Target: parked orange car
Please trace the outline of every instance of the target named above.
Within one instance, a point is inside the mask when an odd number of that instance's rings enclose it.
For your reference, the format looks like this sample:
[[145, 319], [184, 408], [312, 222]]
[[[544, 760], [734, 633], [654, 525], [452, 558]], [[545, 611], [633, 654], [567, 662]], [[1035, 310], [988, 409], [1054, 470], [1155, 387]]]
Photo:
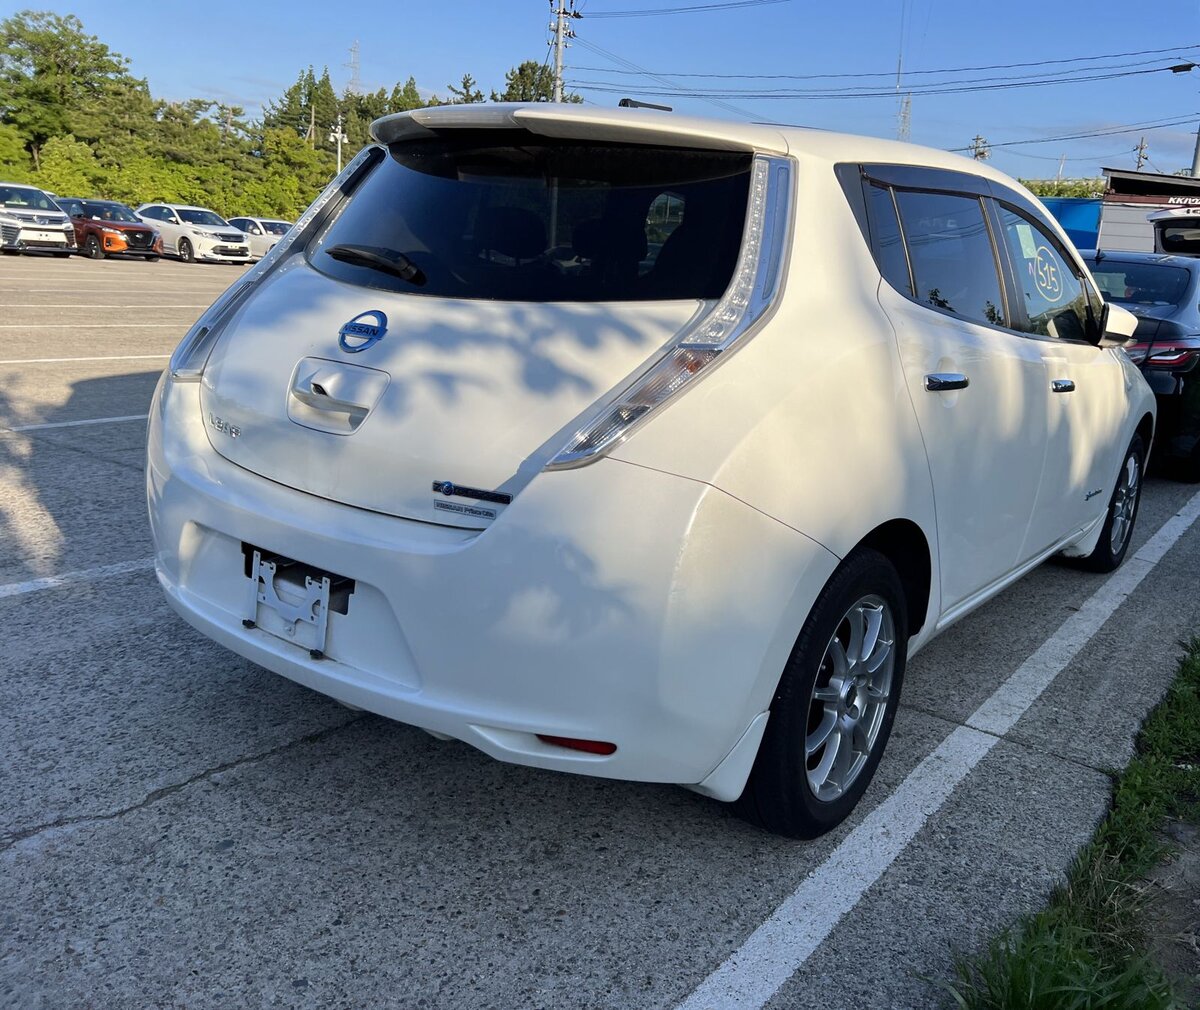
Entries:
[[162, 240], [157, 230], [144, 223], [126, 205], [113, 201], [88, 200], [77, 198], [60, 198], [56, 201], [69, 216], [74, 227], [77, 247], [80, 253], [94, 259], [102, 259], [109, 255], [120, 254], [139, 256], [149, 260], [156, 260], [162, 253]]

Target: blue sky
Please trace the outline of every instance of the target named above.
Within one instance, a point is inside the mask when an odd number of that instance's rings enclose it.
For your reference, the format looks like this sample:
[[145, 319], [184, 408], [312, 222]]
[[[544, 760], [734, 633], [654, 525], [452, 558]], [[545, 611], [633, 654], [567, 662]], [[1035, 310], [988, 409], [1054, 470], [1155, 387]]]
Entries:
[[[1105, 64], [1140, 64], [1108, 71], [1147, 70], [1179, 59], [1200, 61], [1200, 7], [1195, 0], [1056, 2], [1029, 0], [983, 3], [959, 0], [862, 0], [858, 3], [796, 0], [734, 10], [647, 17], [589, 18], [602, 12], [687, 6], [716, 0], [578, 0], [583, 17], [572, 23], [581, 41], [568, 51], [568, 80], [608, 82], [630, 95], [700, 114], [739, 119], [736, 113], [695, 98], [655, 99], [661, 85], [637, 75], [611, 74], [619, 65], [586, 43], [665, 78], [677, 74], [883, 74], [879, 78], [839, 82], [676, 78], [687, 87], [823, 87], [833, 83], [893, 87], [898, 54], [907, 72], [1068, 59], [1180, 46], [1168, 53], [1113, 58]], [[133, 73], [147, 78], [155, 95], [168, 98], [207, 97], [245, 105], [252, 112], [292, 82], [303, 66], [329, 67], [338, 91], [347, 83], [350, 45], [360, 40], [362, 81], [369, 90], [414, 76], [422, 92], [446, 94], [446, 86], [469, 71], [485, 91], [502, 86], [504, 71], [522, 60], [546, 57], [548, 0], [433, 0], [353, 0], [341, 3], [271, 0], [78, 0], [62, 3], [26, 1], [0, 4], [3, 16], [30, 5], [80, 16], [88, 30], [132, 60]], [[1102, 80], [951, 95], [918, 95], [912, 99], [911, 140], [937, 147], [961, 147], [979, 133], [993, 143], [1058, 136], [1146, 122], [1190, 118], [1192, 124], [1145, 131], [1152, 167], [1168, 172], [1190, 164], [1200, 110], [1199, 68], [1186, 75], [1158, 71]], [[847, 100], [727, 99], [750, 117], [894, 137], [898, 100], [890, 97]], [[1139, 133], [1023, 146], [994, 152], [994, 165], [1020, 177], [1052, 177], [1066, 154], [1065, 176], [1096, 175], [1101, 165], [1131, 168]], [[1087, 63], [962, 75], [971, 77], [1028, 74], [1052, 76]], [[613, 105], [621, 95], [580, 89], [588, 101]], [[917, 74], [911, 82], [938, 80]]]

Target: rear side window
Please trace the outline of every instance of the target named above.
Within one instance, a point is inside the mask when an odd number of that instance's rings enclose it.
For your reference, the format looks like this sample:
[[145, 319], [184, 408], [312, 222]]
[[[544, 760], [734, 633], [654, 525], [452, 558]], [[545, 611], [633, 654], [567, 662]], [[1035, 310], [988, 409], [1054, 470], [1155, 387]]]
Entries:
[[997, 262], [980, 200], [974, 197], [896, 189], [895, 196], [911, 261], [917, 302], [976, 321], [1001, 326], [1006, 325]]
[[1086, 287], [1076, 267], [1059, 251], [1058, 244], [1038, 225], [1005, 205], [998, 205], [1005, 239], [1023, 298], [1027, 319], [1019, 328], [1039, 335], [1079, 341], [1087, 339], [1090, 313]]
[[[524, 131], [455, 131], [450, 136], [397, 144], [362, 184], [308, 252], [310, 263], [322, 272], [354, 284], [432, 296], [525, 301], [610, 301], [720, 298], [729, 283], [741, 244], [752, 160], [750, 154], [634, 145], [562, 142], [533, 137]], [[424, 281], [420, 285], [363, 263], [362, 248], [386, 259], [414, 264]]]
[[907, 295], [912, 296], [907, 257], [899, 228], [891, 189], [874, 184], [867, 186], [868, 196], [872, 246], [881, 274], [896, 289]]

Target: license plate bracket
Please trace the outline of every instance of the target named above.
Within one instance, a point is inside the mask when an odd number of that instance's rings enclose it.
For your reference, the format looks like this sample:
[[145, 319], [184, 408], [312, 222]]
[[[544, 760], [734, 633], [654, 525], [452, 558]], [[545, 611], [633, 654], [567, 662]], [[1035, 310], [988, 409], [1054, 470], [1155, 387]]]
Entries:
[[355, 587], [353, 581], [277, 555], [264, 556], [263, 550], [245, 545], [249, 583], [243, 622], [246, 627], [256, 627], [308, 651], [313, 659], [323, 658], [326, 650], [330, 609], [346, 614], [349, 596]]

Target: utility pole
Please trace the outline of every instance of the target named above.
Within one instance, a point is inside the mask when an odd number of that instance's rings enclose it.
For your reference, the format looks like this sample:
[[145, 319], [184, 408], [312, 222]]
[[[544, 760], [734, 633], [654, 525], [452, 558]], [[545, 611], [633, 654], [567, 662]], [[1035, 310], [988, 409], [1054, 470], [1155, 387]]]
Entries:
[[1056, 179], [1056, 186], [1061, 185], [1062, 178], [1067, 158], [1065, 152], [1060, 158]]
[[1197, 138], [1191, 171], [1191, 177], [1200, 177], [1200, 128], [1197, 129]]
[[552, 44], [555, 50], [553, 92], [553, 101], [560, 104], [563, 99], [563, 73], [564, 51], [568, 44], [567, 40], [574, 37], [574, 33], [566, 24], [566, 18], [578, 19], [583, 16], [574, 9], [575, 0], [550, 0], [554, 20], [549, 27], [554, 34]]
[[1141, 136], [1139, 145], [1136, 150], [1136, 171], [1140, 171], [1147, 160], [1147, 147], [1145, 137]]
[[339, 111], [333, 132], [330, 133], [329, 138], [330, 142], [336, 142], [337, 162], [337, 172], [340, 176], [342, 169], [342, 146], [343, 142], [347, 142], [349, 138], [344, 134], [342, 129], [343, 119], [342, 113]]
[[990, 159], [991, 153], [987, 140], [981, 135], [977, 134], [972, 141], [969, 149], [973, 159], [982, 161]]

